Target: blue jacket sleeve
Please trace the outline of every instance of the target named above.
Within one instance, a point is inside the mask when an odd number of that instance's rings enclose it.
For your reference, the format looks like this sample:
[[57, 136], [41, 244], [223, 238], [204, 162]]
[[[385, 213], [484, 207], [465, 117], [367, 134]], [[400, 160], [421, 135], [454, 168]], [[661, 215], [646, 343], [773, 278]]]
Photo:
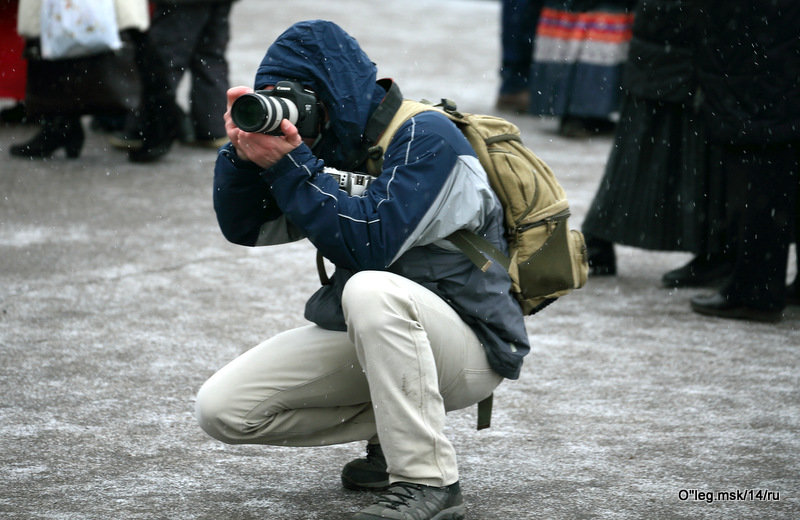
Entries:
[[418, 116], [405, 123], [395, 135], [386, 152], [382, 172], [361, 196], [351, 196], [338, 188], [338, 184], [331, 176], [324, 173], [322, 161], [316, 159], [305, 145], [300, 146], [270, 169], [262, 172], [280, 209], [294, 225], [301, 228], [323, 255], [338, 266], [353, 270], [370, 269], [386, 269], [408, 238], [412, 236], [453, 170], [460, 153], [470, 149], [456, 127], [442, 115]]
[[225, 238], [234, 243], [249, 246], [256, 245], [260, 229], [265, 222], [279, 218], [281, 212], [268, 187], [259, 174], [262, 169], [253, 163], [240, 159], [230, 143], [220, 150], [215, 167], [213, 193], [213, 202], [219, 226]]

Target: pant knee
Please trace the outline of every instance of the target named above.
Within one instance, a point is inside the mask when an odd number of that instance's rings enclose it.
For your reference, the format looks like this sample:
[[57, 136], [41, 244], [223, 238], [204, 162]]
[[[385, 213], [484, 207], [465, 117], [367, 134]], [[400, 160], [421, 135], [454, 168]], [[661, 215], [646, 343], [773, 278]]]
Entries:
[[352, 276], [345, 285], [342, 295], [342, 306], [348, 330], [357, 329], [361, 330], [382, 328], [387, 325], [387, 320], [407, 317], [410, 313], [410, 298], [404, 292], [399, 284], [393, 282], [394, 274], [381, 271], [361, 271]]
[[233, 444], [239, 443], [242, 434], [239, 421], [234, 420], [228, 400], [224, 398], [224, 393], [216, 392], [208, 382], [198, 390], [195, 405], [195, 416], [201, 428], [210, 436], [224, 443]]

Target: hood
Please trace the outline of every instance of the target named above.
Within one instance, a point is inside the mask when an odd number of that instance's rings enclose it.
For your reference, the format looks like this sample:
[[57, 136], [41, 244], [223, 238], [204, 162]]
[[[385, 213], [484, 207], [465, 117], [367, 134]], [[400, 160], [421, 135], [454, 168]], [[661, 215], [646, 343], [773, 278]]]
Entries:
[[256, 73], [254, 88], [259, 89], [282, 80], [294, 80], [315, 91], [319, 100], [324, 104], [328, 112], [329, 125], [313, 152], [331, 166], [347, 168], [348, 154], [361, 148], [363, 133], [370, 115], [380, 103], [386, 93], [384, 89], [376, 84], [377, 69], [355, 40], [334, 22], [320, 20], [310, 20], [296, 23], [279, 36], [267, 51]]

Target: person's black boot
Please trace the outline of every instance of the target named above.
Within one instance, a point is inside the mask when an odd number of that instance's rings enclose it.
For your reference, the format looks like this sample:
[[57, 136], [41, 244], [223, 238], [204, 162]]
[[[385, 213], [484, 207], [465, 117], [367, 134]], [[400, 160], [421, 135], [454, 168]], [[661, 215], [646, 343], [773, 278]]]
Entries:
[[60, 148], [64, 147], [68, 158], [74, 159], [79, 157], [84, 143], [85, 136], [79, 117], [55, 117], [44, 120], [40, 132], [29, 141], [19, 145], [12, 146], [9, 151], [12, 156], [25, 157], [35, 159], [44, 159], [49, 157]]
[[157, 108], [149, 107], [145, 109], [144, 122], [142, 130], [141, 147], [129, 149], [128, 155], [131, 162], [146, 163], [157, 161], [169, 152], [180, 131], [179, 111], [175, 103], [167, 102]]
[[379, 519], [408, 520], [460, 520], [464, 518], [465, 508], [463, 499], [458, 482], [446, 487], [438, 487], [428, 486], [406, 482], [395, 482], [384, 492], [380, 495], [376, 503], [353, 516], [353, 520], [375, 520]]
[[612, 276], [616, 275], [616, 260], [613, 243], [605, 240], [588, 235], [585, 235], [585, 241], [587, 248], [589, 271], [590, 276]]
[[367, 444], [367, 451], [366, 458], [358, 458], [346, 464], [343, 469], [341, 474], [341, 478], [343, 486], [348, 489], [362, 491], [373, 491], [386, 489], [389, 484], [387, 469], [387, 464], [380, 444]]
[[780, 321], [782, 317], [782, 309], [764, 308], [760, 308], [738, 300], [737, 298], [728, 294], [724, 290], [719, 292], [708, 295], [694, 296], [690, 301], [691, 307], [694, 312], [704, 315], [723, 318], [745, 320], [772, 323]]
[[698, 255], [685, 265], [679, 268], [669, 271], [662, 276], [662, 282], [663, 286], [668, 288], [697, 287], [707, 286], [721, 283], [730, 276], [733, 270], [733, 262], [723, 255]]
[[1, 110], [0, 111], [0, 121], [4, 124], [17, 124], [21, 125], [33, 122], [28, 116], [25, 106], [23, 102], [19, 102], [12, 106]]

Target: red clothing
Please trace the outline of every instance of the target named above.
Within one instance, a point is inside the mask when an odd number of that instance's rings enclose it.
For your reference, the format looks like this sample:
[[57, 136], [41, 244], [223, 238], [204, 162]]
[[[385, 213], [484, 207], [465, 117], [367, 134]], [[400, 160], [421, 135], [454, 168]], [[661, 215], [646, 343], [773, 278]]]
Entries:
[[17, 32], [17, 16], [18, 0], [0, 0], [0, 98], [9, 98], [19, 101], [24, 99], [27, 73], [27, 62], [23, 58], [24, 40]]

